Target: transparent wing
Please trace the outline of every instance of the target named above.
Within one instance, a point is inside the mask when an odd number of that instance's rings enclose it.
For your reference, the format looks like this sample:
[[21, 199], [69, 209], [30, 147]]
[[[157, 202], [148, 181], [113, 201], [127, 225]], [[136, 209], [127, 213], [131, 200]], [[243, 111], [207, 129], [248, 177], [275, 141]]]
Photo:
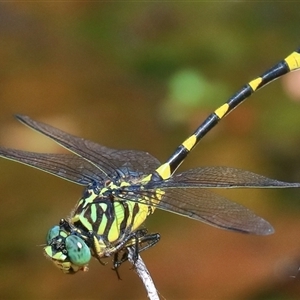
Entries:
[[127, 167], [137, 172], [141, 172], [147, 174], [153, 172], [157, 166], [161, 163], [147, 152], [130, 150], [116, 150], [105, 147], [88, 140], [66, 133], [63, 131], [46, 124], [32, 120], [27, 116], [17, 115], [16, 117], [19, 121], [33, 129], [49, 137], [59, 144], [92, 164], [98, 168], [99, 172], [108, 177], [116, 175], [116, 169], [123, 167]]
[[266, 221], [256, 215], [250, 210], [241, 205], [228, 200], [225, 198], [204, 189], [169, 189], [161, 202], [158, 206], [161, 209], [173, 212], [193, 219], [198, 220], [213, 226], [224, 229], [237, 231], [245, 233], [250, 233], [260, 235], [267, 235], [273, 233], [274, 231], [273, 227]]
[[51, 154], [37, 153], [18, 150], [0, 147], [0, 157], [12, 160], [38, 169], [54, 175], [77, 184], [86, 186], [96, 180], [101, 181], [102, 178], [97, 175], [99, 173], [99, 169], [82, 158], [78, 156], [71, 154]]
[[[273, 227], [266, 221], [262, 218], [256, 215], [250, 210], [239, 204], [233, 202], [223, 197], [205, 189], [193, 188], [170, 188], [166, 189], [161, 201], [159, 203], [157, 200], [155, 191], [144, 191], [140, 192], [140, 200], [142, 197], [151, 199], [154, 207], [174, 213], [196, 220], [203, 222], [218, 228], [245, 233], [261, 235], [267, 235], [273, 233], [274, 231]], [[123, 196], [123, 200], [131, 200], [129, 194]]]
[[283, 188], [300, 187], [300, 183], [292, 183], [280, 181], [272, 179], [247, 171], [239, 169], [227, 167], [203, 167], [199, 168], [191, 169], [185, 172], [173, 175], [170, 179], [158, 182], [149, 182], [149, 187], [154, 188], [203, 188]]
[[[150, 182], [145, 185], [145, 190], [140, 196], [151, 198], [153, 205], [160, 209], [179, 214], [211, 225], [220, 228], [242, 232], [263, 235], [271, 234], [274, 230], [270, 224], [260, 217], [256, 216], [253, 212], [241, 205], [230, 201], [206, 189], [207, 188], [289, 188], [300, 187], [300, 183], [294, 183], [284, 182], [272, 179], [244, 170], [226, 167], [204, 167], [189, 170], [182, 173], [173, 175], [170, 179], [164, 181]], [[157, 204], [156, 191], [160, 190], [165, 193], [161, 201]]]

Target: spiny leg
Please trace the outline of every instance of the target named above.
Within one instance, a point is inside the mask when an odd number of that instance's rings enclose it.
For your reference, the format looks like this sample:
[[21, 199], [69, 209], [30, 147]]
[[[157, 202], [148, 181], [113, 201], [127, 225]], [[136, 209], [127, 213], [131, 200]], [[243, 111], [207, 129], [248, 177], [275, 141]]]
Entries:
[[[160, 236], [158, 233], [152, 234], [147, 234], [147, 230], [145, 229], [140, 229], [132, 235], [130, 239], [122, 249], [114, 254], [113, 267], [113, 271], [114, 269], [117, 273], [118, 278], [120, 279], [119, 272], [118, 274], [118, 269], [121, 265], [123, 263], [127, 261], [128, 259], [128, 247], [134, 247], [134, 254], [133, 261], [137, 261], [139, 253], [143, 251], [148, 249], [156, 244], [160, 240]], [[119, 255], [122, 250], [123, 253], [121, 257], [120, 259]]]

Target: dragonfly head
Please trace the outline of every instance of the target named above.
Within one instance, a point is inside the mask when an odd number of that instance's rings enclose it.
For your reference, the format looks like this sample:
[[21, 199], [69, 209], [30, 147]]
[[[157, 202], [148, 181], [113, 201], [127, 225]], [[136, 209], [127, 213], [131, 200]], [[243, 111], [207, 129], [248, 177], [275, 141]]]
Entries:
[[73, 274], [80, 270], [87, 271], [88, 269], [88, 263], [91, 258], [91, 252], [85, 241], [73, 232], [70, 225], [67, 221], [63, 219], [60, 224], [53, 227], [49, 230], [47, 235], [46, 242], [46, 246], [44, 247], [44, 251], [47, 258], [50, 258], [57, 267], [67, 274]]

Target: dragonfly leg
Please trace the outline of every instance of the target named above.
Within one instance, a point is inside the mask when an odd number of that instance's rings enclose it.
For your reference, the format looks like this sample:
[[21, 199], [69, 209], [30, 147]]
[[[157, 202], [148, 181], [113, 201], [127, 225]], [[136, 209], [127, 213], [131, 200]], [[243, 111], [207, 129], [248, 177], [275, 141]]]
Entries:
[[[113, 270], [117, 270], [121, 265], [123, 263], [127, 261], [128, 259], [128, 247], [134, 247], [134, 253], [133, 262], [137, 261], [139, 253], [143, 251], [148, 249], [156, 244], [160, 240], [160, 236], [158, 233], [152, 234], [148, 234], [148, 231], [145, 229], [141, 229], [131, 235], [130, 239], [124, 244], [122, 249], [114, 254], [113, 266]], [[123, 253], [120, 259], [119, 255], [122, 250], [124, 252]]]

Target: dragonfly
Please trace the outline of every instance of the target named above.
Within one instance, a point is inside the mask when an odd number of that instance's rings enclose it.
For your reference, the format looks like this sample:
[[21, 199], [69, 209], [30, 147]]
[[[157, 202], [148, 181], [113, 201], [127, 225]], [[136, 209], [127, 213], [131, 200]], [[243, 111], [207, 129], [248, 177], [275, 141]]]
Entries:
[[210, 189], [263, 188], [300, 188], [300, 183], [291, 183], [268, 178], [245, 170], [221, 166], [195, 168], [179, 173], [175, 172], [199, 141], [227, 115], [235, 108], [256, 91], [275, 79], [300, 68], [300, 48], [258, 77], [246, 84], [204, 120], [201, 124], [174, 152], [166, 162], [161, 164], [157, 159], [147, 152], [132, 150], [118, 150], [109, 148], [65, 132], [47, 124], [35, 121], [28, 116], [16, 115], [17, 120], [51, 139], [69, 151], [67, 154], [39, 153], [0, 147], [0, 156], [41, 170], [84, 187], [84, 190], [69, 218], [62, 219], [48, 231], [44, 248], [45, 255], [60, 269], [67, 274], [73, 274], [79, 271], [87, 271], [89, 263], [92, 257], [96, 258], [101, 264], [105, 264], [104, 258], [113, 257], [113, 266], [116, 270], [127, 258], [129, 247], [134, 247], [136, 255], [156, 244], [160, 238], [159, 233], [150, 234], [143, 225], [144, 221], [158, 209], [181, 215], [219, 228], [247, 234], [266, 235], [272, 234], [274, 230], [270, 223], [258, 216], [250, 210], [219, 195]]

